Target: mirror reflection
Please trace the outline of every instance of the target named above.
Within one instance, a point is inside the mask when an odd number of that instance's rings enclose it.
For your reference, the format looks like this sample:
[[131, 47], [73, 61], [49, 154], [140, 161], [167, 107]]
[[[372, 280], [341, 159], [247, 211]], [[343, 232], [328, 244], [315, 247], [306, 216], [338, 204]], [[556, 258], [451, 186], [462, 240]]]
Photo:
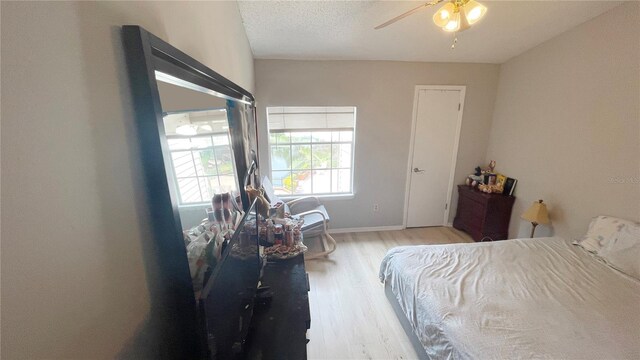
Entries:
[[168, 146], [165, 150], [165, 162], [170, 183], [174, 188], [178, 203], [183, 231], [196, 226], [206, 217], [206, 209], [212, 206], [211, 201], [215, 194], [229, 193], [234, 197], [238, 196], [239, 183], [232, 145], [229, 120], [228, 100], [205, 93], [168, 83], [159, 81], [158, 86], [162, 107], [164, 128]]
[[169, 148], [172, 168], [177, 184], [180, 204], [184, 205], [201, 203], [210, 200], [215, 193], [237, 192], [237, 183], [229, 134], [226, 109], [212, 109], [186, 112], [172, 113], [164, 116], [164, 122]]
[[232, 358], [235, 342], [246, 337], [261, 262], [258, 255], [256, 207], [247, 210], [247, 215], [243, 221], [242, 191], [249, 181], [256, 147], [255, 127], [252, 106], [240, 102], [212, 95], [212, 92], [184, 82], [164, 82], [167, 77], [160, 74], [157, 78], [162, 111], [163, 152], [165, 167], [172, 194], [178, 207], [194, 295], [204, 312], [208, 335], [216, 343], [210, 343], [217, 353], [218, 358]]
[[[243, 211], [242, 191], [248, 171], [247, 161], [251, 159], [251, 149], [256, 149], [252, 106], [239, 101], [229, 99], [212, 91], [184, 81], [174, 81], [171, 77], [161, 73], [156, 74], [162, 112], [163, 153], [165, 168], [174, 203], [177, 204], [195, 297], [200, 300], [205, 286], [215, 270], [220, 273], [219, 282], [231, 281], [228, 274], [237, 274], [235, 280], [242, 289], [248, 286], [244, 279], [256, 278], [257, 242], [233, 240], [242, 237], [234, 236], [242, 219]], [[222, 263], [230, 248], [231, 258], [237, 258], [236, 254], [251, 254], [228, 262], [227, 266], [217, 265]], [[235, 321], [228, 321], [217, 317], [219, 325], [225, 328]], [[214, 284], [210, 284], [208, 293], [218, 296]], [[254, 220], [245, 225], [249, 227], [257, 226]], [[239, 266], [247, 261], [252, 263]]]

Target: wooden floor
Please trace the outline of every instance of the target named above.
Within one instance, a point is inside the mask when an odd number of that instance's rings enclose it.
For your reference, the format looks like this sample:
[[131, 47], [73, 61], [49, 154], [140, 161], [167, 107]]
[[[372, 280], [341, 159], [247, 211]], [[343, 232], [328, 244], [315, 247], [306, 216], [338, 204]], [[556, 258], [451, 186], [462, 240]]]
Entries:
[[[309, 359], [413, 359], [417, 356], [384, 293], [384, 287], [377, 278], [381, 261], [388, 250], [396, 246], [466, 242], [473, 242], [468, 235], [452, 228], [442, 227], [433, 227], [392, 231], [337, 234], [333, 235], [338, 244], [337, 250], [326, 260], [306, 260], [306, 268], [310, 278], [310, 287], [311, 327], [308, 333], [309, 343], [307, 348]], [[310, 243], [310, 250], [315, 247]]]

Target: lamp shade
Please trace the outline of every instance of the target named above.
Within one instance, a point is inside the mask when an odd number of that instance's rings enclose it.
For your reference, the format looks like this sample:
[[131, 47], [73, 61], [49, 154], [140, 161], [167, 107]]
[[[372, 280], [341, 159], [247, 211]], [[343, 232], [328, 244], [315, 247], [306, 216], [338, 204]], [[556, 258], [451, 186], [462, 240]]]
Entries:
[[459, 30], [461, 25], [460, 13], [461, 12], [457, 11], [452, 14], [447, 23], [442, 29], [448, 32], [455, 32]]
[[464, 6], [463, 10], [469, 25], [472, 25], [481, 19], [485, 15], [487, 8], [483, 5], [479, 3], [474, 0], [469, 0]]
[[433, 19], [434, 22], [437, 26], [442, 28], [445, 27], [453, 15], [455, 10], [454, 3], [448, 2], [443, 6], [434, 14]]
[[543, 203], [543, 200], [539, 200], [534, 202], [521, 217], [523, 219], [533, 223], [540, 224], [547, 224], [550, 222], [549, 220], [547, 208], [545, 203]]

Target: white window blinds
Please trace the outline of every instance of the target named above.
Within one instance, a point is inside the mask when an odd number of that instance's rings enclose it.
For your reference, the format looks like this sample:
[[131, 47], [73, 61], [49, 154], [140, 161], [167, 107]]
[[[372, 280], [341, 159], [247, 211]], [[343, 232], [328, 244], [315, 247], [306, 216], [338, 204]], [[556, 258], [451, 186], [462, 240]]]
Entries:
[[355, 125], [355, 107], [341, 106], [334, 106], [330, 107], [271, 107], [267, 108], [269, 131], [276, 132], [280, 130], [311, 130], [334, 129], [353, 129]]

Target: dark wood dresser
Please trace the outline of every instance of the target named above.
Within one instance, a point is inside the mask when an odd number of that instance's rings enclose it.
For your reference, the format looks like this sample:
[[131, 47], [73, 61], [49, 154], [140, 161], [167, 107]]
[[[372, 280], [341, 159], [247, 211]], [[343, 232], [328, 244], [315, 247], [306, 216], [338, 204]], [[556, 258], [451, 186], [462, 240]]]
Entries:
[[453, 224], [454, 228], [467, 232], [475, 241], [500, 240], [507, 239], [510, 219], [515, 197], [498, 194], [489, 194], [481, 192], [465, 185], [458, 185], [459, 197], [457, 211]]
[[252, 317], [250, 330], [243, 359], [252, 360], [302, 360], [307, 359], [306, 345], [308, 341], [305, 333], [310, 327], [311, 320], [308, 296], [309, 286], [308, 274], [306, 273], [303, 255], [299, 255], [294, 258], [267, 263], [261, 280], [263, 286], [269, 286], [272, 293], [272, 299], [268, 305], [256, 306]]

